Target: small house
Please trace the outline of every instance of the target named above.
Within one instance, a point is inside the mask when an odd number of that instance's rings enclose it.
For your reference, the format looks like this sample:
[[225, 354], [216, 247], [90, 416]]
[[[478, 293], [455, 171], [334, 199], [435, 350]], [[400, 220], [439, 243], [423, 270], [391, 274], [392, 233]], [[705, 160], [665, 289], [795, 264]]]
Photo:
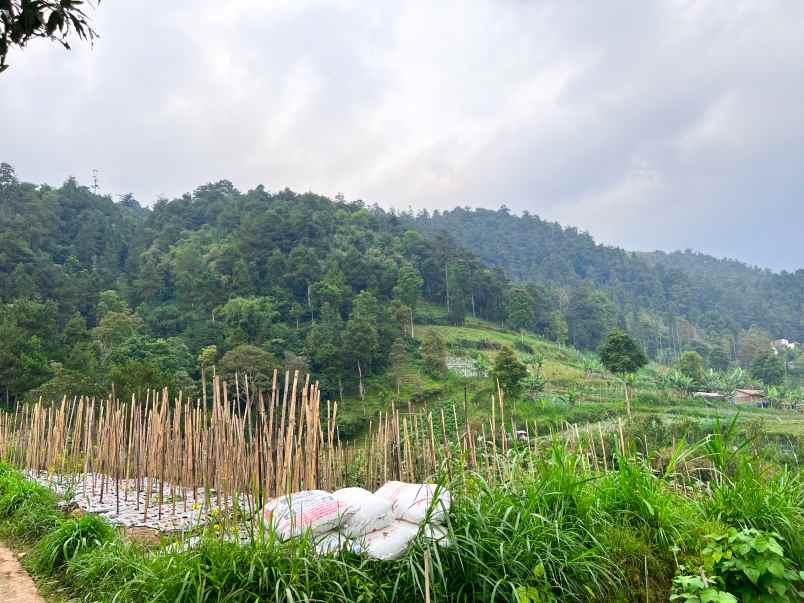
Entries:
[[738, 405], [752, 405], [764, 407], [768, 406], [768, 402], [761, 390], [745, 389], [737, 389], [732, 400], [732, 403]]

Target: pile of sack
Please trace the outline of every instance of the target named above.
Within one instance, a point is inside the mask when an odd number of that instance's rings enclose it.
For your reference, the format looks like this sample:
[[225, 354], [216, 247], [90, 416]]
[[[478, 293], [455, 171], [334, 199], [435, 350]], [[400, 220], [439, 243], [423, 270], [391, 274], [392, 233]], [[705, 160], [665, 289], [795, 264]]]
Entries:
[[384, 560], [393, 560], [403, 555], [411, 541], [421, 532], [426, 537], [447, 545], [447, 531], [443, 526], [446, 522], [450, 506], [450, 494], [444, 488], [433, 484], [415, 484], [393, 481], [386, 483], [374, 493], [359, 487], [344, 488], [331, 493], [320, 490], [303, 491], [270, 500], [263, 509], [263, 520], [267, 529], [273, 529], [280, 538], [286, 539], [309, 533], [313, 538], [319, 553], [324, 554], [337, 551], [348, 546], [351, 550]]

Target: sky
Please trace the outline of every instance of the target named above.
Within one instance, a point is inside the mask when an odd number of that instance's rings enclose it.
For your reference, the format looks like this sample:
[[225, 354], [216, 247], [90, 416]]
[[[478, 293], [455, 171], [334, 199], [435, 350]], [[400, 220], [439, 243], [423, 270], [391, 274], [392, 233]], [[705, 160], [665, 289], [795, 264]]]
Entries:
[[142, 204], [178, 196], [208, 182], [227, 178], [243, 191], [263, 183], [268, 190], [292, 189], [362, 200], [389, 208], [509, 207], [589, 231], [598, 241], [636, 250], [689, 248], [777, 270], [804, 269], [804, 2], [797, 0], [543, 2], [535, 0], [370, 2], [299, 0], [173, 0], [164, 3], [104, 0], [90, 15], [101, 38], [91, 47], [76, 42], [71, 52], [39, 39], [9, 56], [10, 68], [0, 76], [0, 160], [13, 164], [21, 180], [58, 185], [71, 175], [88, 184], [97, 169], [100, 190], [114, 196], [131, 191]]

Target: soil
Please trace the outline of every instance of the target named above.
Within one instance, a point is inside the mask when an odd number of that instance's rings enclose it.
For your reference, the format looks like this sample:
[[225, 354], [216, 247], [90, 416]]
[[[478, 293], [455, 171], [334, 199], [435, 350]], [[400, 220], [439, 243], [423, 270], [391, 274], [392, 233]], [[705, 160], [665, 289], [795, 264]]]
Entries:
[[5, 546], [0, 544], [0, 600], [4, 603], [46, 603], [39, 595], [33, 580], [23, 568], [14, 552]]

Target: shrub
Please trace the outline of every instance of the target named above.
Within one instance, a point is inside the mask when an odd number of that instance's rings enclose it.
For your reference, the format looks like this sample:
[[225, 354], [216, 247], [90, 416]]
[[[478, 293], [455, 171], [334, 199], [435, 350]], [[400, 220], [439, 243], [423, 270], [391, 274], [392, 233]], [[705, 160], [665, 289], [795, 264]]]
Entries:
[[[758, 602], [785, 602], [804, 597], [804, 591], [799, 591], [796, 584], [804, 581], [804, 573], [795, 570], [791, 561], [785, 557], [779, 534], [749, 529], [739, 530], [732, 527], [726, 531], [705, 536], [706, 545], [702, 552], [704, 572], [699, 576], [680, 576], [674, 581], [678, 591], [671, 599], [710, 601], [737, 601], [737, 597], [745, 603]], [[714, 585], [726, 592], [718, 591]]]
[[731, 481], [720, 484], [705, 502], [705, 510], [709, 517], [733, 526], [752, 528], [763, 531], [781, 534], [789, 556], [799, 566], [804, 565], [804, 539], [800, 538], [804, 531], [804, 485], [799, 475], [786, 470], [775, 472], [755, 464], [743, 463], [737, 476]]
[[674, 601], [678, 600], [693, 603], [738, 603], [737, 598], [733, 595], [719, 589], [718, 580], [708, 577], [703, 572], [699, 575], [685, 575], [677, 576], [674, 580], [674, 586], [673, 593], [670, 597], [670, 601]]

